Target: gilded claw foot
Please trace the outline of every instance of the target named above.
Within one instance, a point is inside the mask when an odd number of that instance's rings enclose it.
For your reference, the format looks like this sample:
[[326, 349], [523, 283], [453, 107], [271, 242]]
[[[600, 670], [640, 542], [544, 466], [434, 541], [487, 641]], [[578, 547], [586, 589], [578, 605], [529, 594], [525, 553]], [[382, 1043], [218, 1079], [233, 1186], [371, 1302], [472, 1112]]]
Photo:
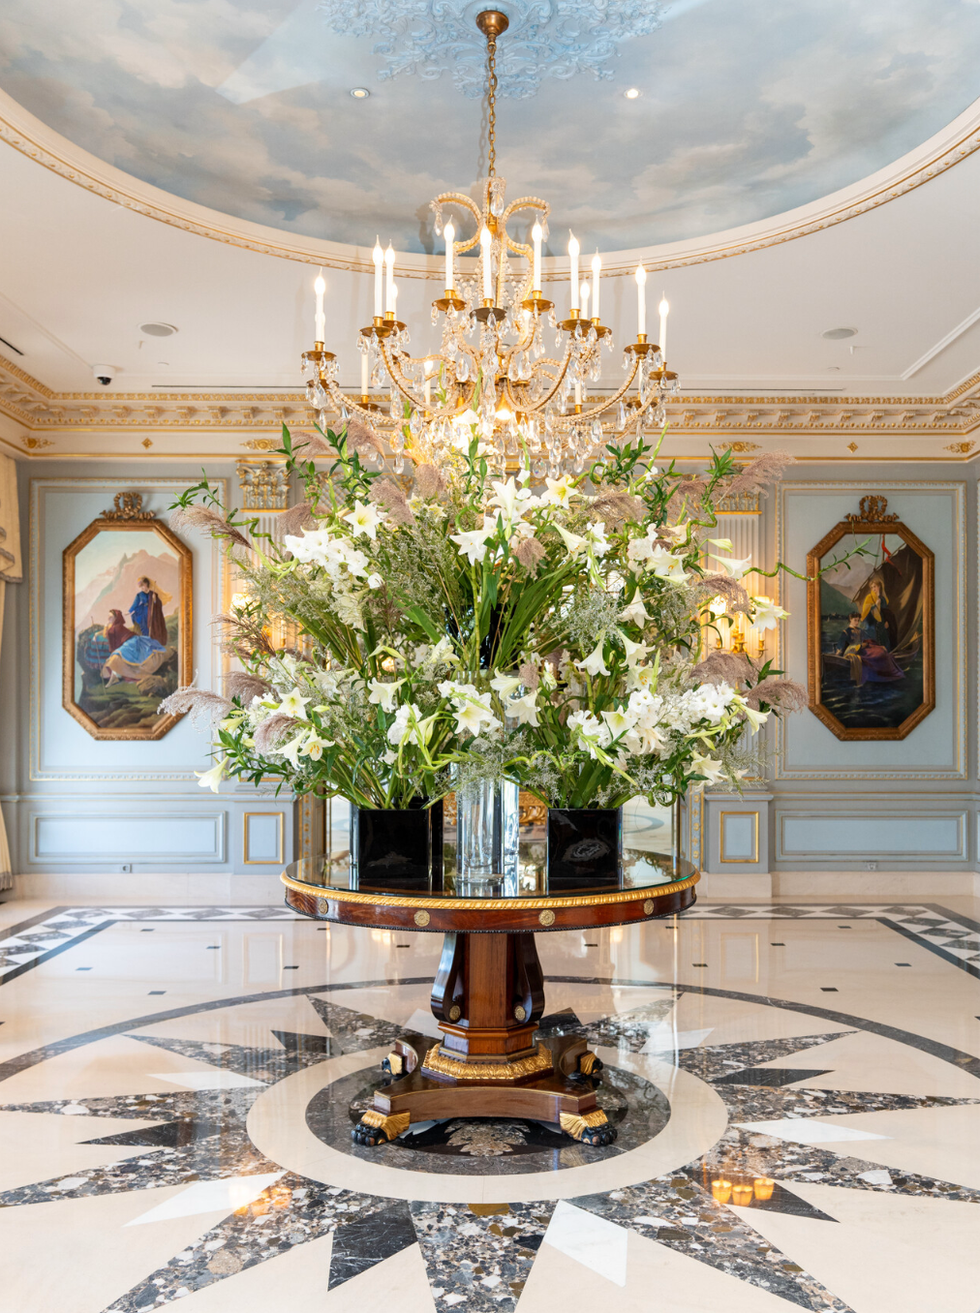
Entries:
[[590, 1079], [597, 1084], [601, 1080], [604, 1064], [594, 1052], [587, 1051], [580, 1056], [577, 1070], [572, 1075], [574, 1079]]
[[356, 1143], [369, 1147], [391, 1141], [408, 1128], [410, 1121], [410, 1113], [387, 1115], [370, 1108], [352, 1130], [352, 1138]]
[[582, 1114], [561, 1113], [559, 1120], [562, 1129], [574, 1139], [582, 1143], [594, 1146], [604, 1146], [613, 1143], [617, 1137], [617, 1130], [608, 1123], [605, 1113], [599, 1110]]

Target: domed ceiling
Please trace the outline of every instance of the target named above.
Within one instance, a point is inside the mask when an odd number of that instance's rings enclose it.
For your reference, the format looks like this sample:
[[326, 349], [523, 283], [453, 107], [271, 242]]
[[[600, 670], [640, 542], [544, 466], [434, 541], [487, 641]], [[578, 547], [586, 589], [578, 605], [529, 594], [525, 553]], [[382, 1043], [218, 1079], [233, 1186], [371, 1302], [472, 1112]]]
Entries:
[[[508, 178], [510, 196], [532, 192], [551, 202], [555, 250], [571, 225], [587, 249], [615, 250], [698, 237], [782, 213], [860, 180], [921, 144], [974, 101], [980, 53], [980, 5], [974, 0], [680, 0], [664, 5], [649, 0], [502, 0], [513, 26], [501, 40], [497, 170]], [[450, 0], [66, 0], [6, 0], [0, 20], [0, 87], [45, 124], [105, 161], [170, 193], [237, 217], [309, 237], [372, 245], [376, 233], [405, 251], [438, 251], [427, 203], [440, 190], [467, 190], [485, 170], [481, 38], [471, 20], [486, 4]]]

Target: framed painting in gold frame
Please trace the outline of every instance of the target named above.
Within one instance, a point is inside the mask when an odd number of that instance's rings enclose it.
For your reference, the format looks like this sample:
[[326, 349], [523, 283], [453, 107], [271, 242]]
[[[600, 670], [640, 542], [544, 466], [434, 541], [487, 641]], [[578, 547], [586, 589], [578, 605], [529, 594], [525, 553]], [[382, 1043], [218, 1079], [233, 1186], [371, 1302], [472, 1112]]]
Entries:
[[[858, 514], [845, 516], [807, 555], [809, 709], [841, 740], [903, 740], [935, 708], [934, 553], [894, 514], [887, 513], [887, 499], [877, 496], [862, 497]], [[860, 540], [867, 540], [866, 554], [839, 565], [833, 562]]]
[[159, 703], [178, 687], [192, 681], [192, 552], [170, 529], [142, 507], [141, 494], [122, 493], [115, 496], [115, 508], [92, 522], [63, 552], [63, 707], [97, 740], [154, 740], [163, 737], [180, 717], [158, 713]]

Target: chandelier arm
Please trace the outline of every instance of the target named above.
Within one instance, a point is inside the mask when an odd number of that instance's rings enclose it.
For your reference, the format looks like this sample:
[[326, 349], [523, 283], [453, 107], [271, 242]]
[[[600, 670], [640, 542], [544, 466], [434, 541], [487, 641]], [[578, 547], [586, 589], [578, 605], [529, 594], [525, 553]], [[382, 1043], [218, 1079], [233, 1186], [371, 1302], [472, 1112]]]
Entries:
[[451, 192], [438, 195], [435, 199], [436, 205], [450, 204], [454, 203], [468, 210], [476, 220], [476, 233], [469, 241], [455, 241], [454, 246], [456, 254], [464, 253], [479, 245], [480, 233], [483, 223], [483, 213], [471, 198], [462, 193]]
[[[416, 397], [411, 390], [412, 385], [395, 357], [387, 352], [383, 339], [378, 345], [390, 378], [404, 398], [417, 410], [422, 410], [433, 419], [449, 418], [458, 412], [458, 400], [454, 399], [441, 408], [426, 404], [423, 398]], [[453, 392], [462, 391], [459, 383], [454, 381], [451, 386]], [[445, 364], [450, 363], [440, 356]]]
[[390, 425], [394, 426], [395, 422], [389, 419], [379, 419], [379, 413], [368, 409], [357, 403], [352, 396], [343, 392], [338, 383], [331, 381], [324, 384], [325, 390], [339, 412], [343, 407], [349, 412], [359, 415], [369, 425], [376, 428], [380, 426]]

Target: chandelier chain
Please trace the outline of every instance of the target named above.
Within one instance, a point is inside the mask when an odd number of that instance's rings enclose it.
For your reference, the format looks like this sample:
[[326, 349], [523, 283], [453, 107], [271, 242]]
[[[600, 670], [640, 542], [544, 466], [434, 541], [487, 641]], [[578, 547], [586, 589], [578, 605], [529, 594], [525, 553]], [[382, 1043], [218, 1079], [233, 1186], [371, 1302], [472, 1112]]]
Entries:
[[487, 57], [488, 130], [488, 150], [489, 178], [495, 177], [496, 150], [495, 145], [496, 113], [496, 97], [498, 82], [496, 71], [496, 39], [494, 34], [491, 30], [488, 34]]

